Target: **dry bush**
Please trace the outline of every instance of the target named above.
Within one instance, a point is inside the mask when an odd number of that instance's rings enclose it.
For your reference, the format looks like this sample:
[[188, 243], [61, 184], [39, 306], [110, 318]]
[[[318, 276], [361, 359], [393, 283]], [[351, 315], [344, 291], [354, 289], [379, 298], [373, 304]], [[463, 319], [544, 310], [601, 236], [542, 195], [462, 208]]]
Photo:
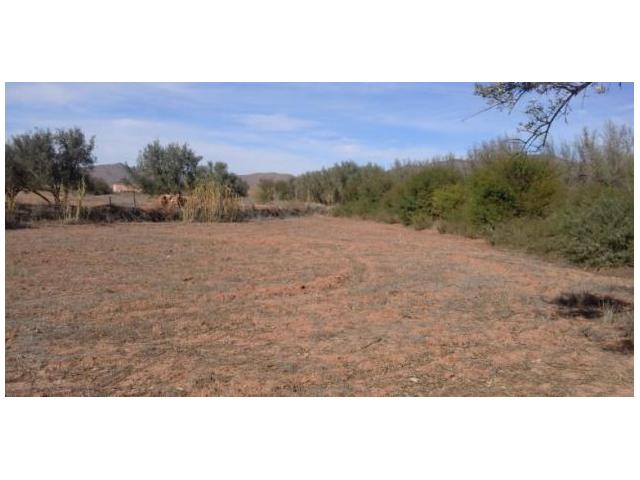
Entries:
[[83, 207], [83, 201], [87, 190], [87, 186], [84, 177], [83, 177], [80, 184], [78, 191], [77, 209], [76, 210], [75, 220], [77, 223], [80, 219], [80, 217]]
[[229, 186], [220, 184], [212, 180], [200, 181], [192, 190], [187, 197], [185, 202], [181, 210], [183, 221], [215, 222], [226, 221], [238, 221], [241, 217], [241, 209], [240, 198]]
[[65, 189], [62, 183], [60, 189], [64, 192], [61, 199], [59, 216], [62, 223], [76, 223], [80, 222], [83, 211], [83, 202], [86, 195], [87, 185], [83, 177], [76, 192], [76, 205], [74, 205], [67, 189]]

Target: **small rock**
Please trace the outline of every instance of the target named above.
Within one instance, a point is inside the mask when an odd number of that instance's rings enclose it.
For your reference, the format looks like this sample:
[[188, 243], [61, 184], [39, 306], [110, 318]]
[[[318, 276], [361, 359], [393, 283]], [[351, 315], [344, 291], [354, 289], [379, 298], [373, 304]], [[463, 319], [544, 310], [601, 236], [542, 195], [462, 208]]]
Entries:
[[418, 383], [419, 381], [419, 379], [415, 377], [410, 377], [409, 380], [414, 383]]

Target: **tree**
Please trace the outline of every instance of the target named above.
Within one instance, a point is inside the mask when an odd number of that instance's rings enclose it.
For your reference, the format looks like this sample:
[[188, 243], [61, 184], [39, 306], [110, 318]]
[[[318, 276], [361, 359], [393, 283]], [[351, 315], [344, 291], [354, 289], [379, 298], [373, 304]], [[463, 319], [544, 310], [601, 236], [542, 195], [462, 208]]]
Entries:
[[198, 155], [186, 144], [171, 143], [165, 147], [160, 144], [158, 139], [147, 145], [139, 155], [137, 167], [132, 172], [135, 180], [140, 184], [146, 193], [179, 193], [194, 186], [198, 164], [202, 158]]
[[221, 162], [216, 162], [215, 164], [211, 162], [207, 162], [207, 167], [201, 167], [199, 170], [199, 175], [206, 178], [210, 178], [220, 185], [230, 188], [233, 193], [239, 196], [247, 196], [249, 187], [248, 183], [233, 172], [229, 172], [227, 163]]
[[506, 110], [510, 113], [524, 98], [530, 95], [539, 97], [530, 100], [524, 111], [528, 119], [520, 124], [520, 129], [529, 135], [525, 140], [521, 140], [524, 150], [532, 149], [539, 150], [545, 146], [551, 127], [558, 117], [566, 118], [570, 111], [570, 102], [580, 94], [586, 94], [588, 88], [598, 94], [606, 93], [607, 88], [604, 84], [593, 82], [498, 82], [496, 83], [475, 85], [475, 94], [487, 100], [489, 106], [485, 111], [491, 109]]
[[93, 137], [88, 142], [83, 132], [78, 127], [66, 130], [60, 129], [54, 134], [49, 130], [43, 130], [37, 129], [33, 132], [15, 135], [5, 145], [5, 154], [8, 160], [5, 166], [5, 174], [9, 181], [6, 185], [5, 192], [9, 199], [15, 200], [15, 196], [21, 191], [27, 191], [32, 192], [50, 203], [49, 199], [40, 192], [47, 191], [53, 195], [55, 203], [59, 206], [61, 202], [60, 197], [61, 192], [68, 193], [70, 189], [77, 187], [86, 173], [86, 170], [92, 167], [95, 161], [93, 150], [96, 145]]
[[19, 192], [27, 189], [27, 186], [29, 182], [29, 175], [25, 167], [18, 160], [16, 149], [14, 145], [7, 143], [5, 145], [5, 190], [6, 204], [9, 211], [13, 211], [15, 204], [15, 200]]
[[86, 174], [86, 170], [92, 168], [95, 162], [95, 156], [92, 154], [95, 147], [95, 137], [91, 137], [88, 141], [80, 128], [75, 127], [67, 130], [61, 129], [57, 130], [54, 136], [55, 151], [54, 160], [51, 171], [51, 176], [49, 190], [54, 197], [56, 204], [60, 205], [60, 194], [62, 193], [66, 196], [71, 189], [79, 186]]
[[55, 160], [55, 151], [52, 133], [47, 130], [37, 130], [32, 133], [14, 135], [5, 146], [7, 161], [5, 168], [5, 173], [9, 181], [4, 192], [14, 199], [19, 191], [31, 191], [50, 203], [49, 199], [41, 194], [41, 190], [46, 191], [50, 182], [52, 167]]

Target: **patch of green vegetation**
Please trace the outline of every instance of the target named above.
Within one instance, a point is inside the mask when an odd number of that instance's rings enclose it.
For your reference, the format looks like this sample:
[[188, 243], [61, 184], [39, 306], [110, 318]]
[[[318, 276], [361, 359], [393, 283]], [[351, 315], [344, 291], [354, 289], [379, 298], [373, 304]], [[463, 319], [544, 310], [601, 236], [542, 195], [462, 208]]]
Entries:
[[[352, 163], [305, 174], [303, 185], [313, 186], [316, 201], [334, 205], [333, 214], [344, 216], [355, 216], [387, 222], [398, 222], [419, 229], [436, 226], [439, 232], [486, 238], [494, 244], [514, 247], [530, 252], [563, 258], [577, 264], [592, 266], [633, 265], [633, 131], [609, 123], [602, 134], [586, 131], [571, 145], [563, 145], [558, 153], [550, 146], [543, 154], [528, 155], [515, 149], [505, 141], [493, 141], [473, 150], [466, 159], [438, 158], [429, 162], [396, 164], [388, 170], [372, 165], [360, 167]], [[292, 184], [298, 193], [306, 191], [297, 178]]]

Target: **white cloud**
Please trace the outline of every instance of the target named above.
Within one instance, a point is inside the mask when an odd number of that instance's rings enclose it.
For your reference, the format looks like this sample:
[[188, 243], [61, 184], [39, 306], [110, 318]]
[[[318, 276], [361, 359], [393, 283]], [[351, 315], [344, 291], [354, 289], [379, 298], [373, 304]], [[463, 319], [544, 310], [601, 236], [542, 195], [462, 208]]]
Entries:
[[69, 84], [53, 84], [44, 83], [40, 84], [7, 84], [6, 100], [8, 104], [16, 103], [17, 104], [40, 105], [46, 104], [49, 105], [64, 105], [78, 98], [81, 92], [76, 88], [69, 88]]

